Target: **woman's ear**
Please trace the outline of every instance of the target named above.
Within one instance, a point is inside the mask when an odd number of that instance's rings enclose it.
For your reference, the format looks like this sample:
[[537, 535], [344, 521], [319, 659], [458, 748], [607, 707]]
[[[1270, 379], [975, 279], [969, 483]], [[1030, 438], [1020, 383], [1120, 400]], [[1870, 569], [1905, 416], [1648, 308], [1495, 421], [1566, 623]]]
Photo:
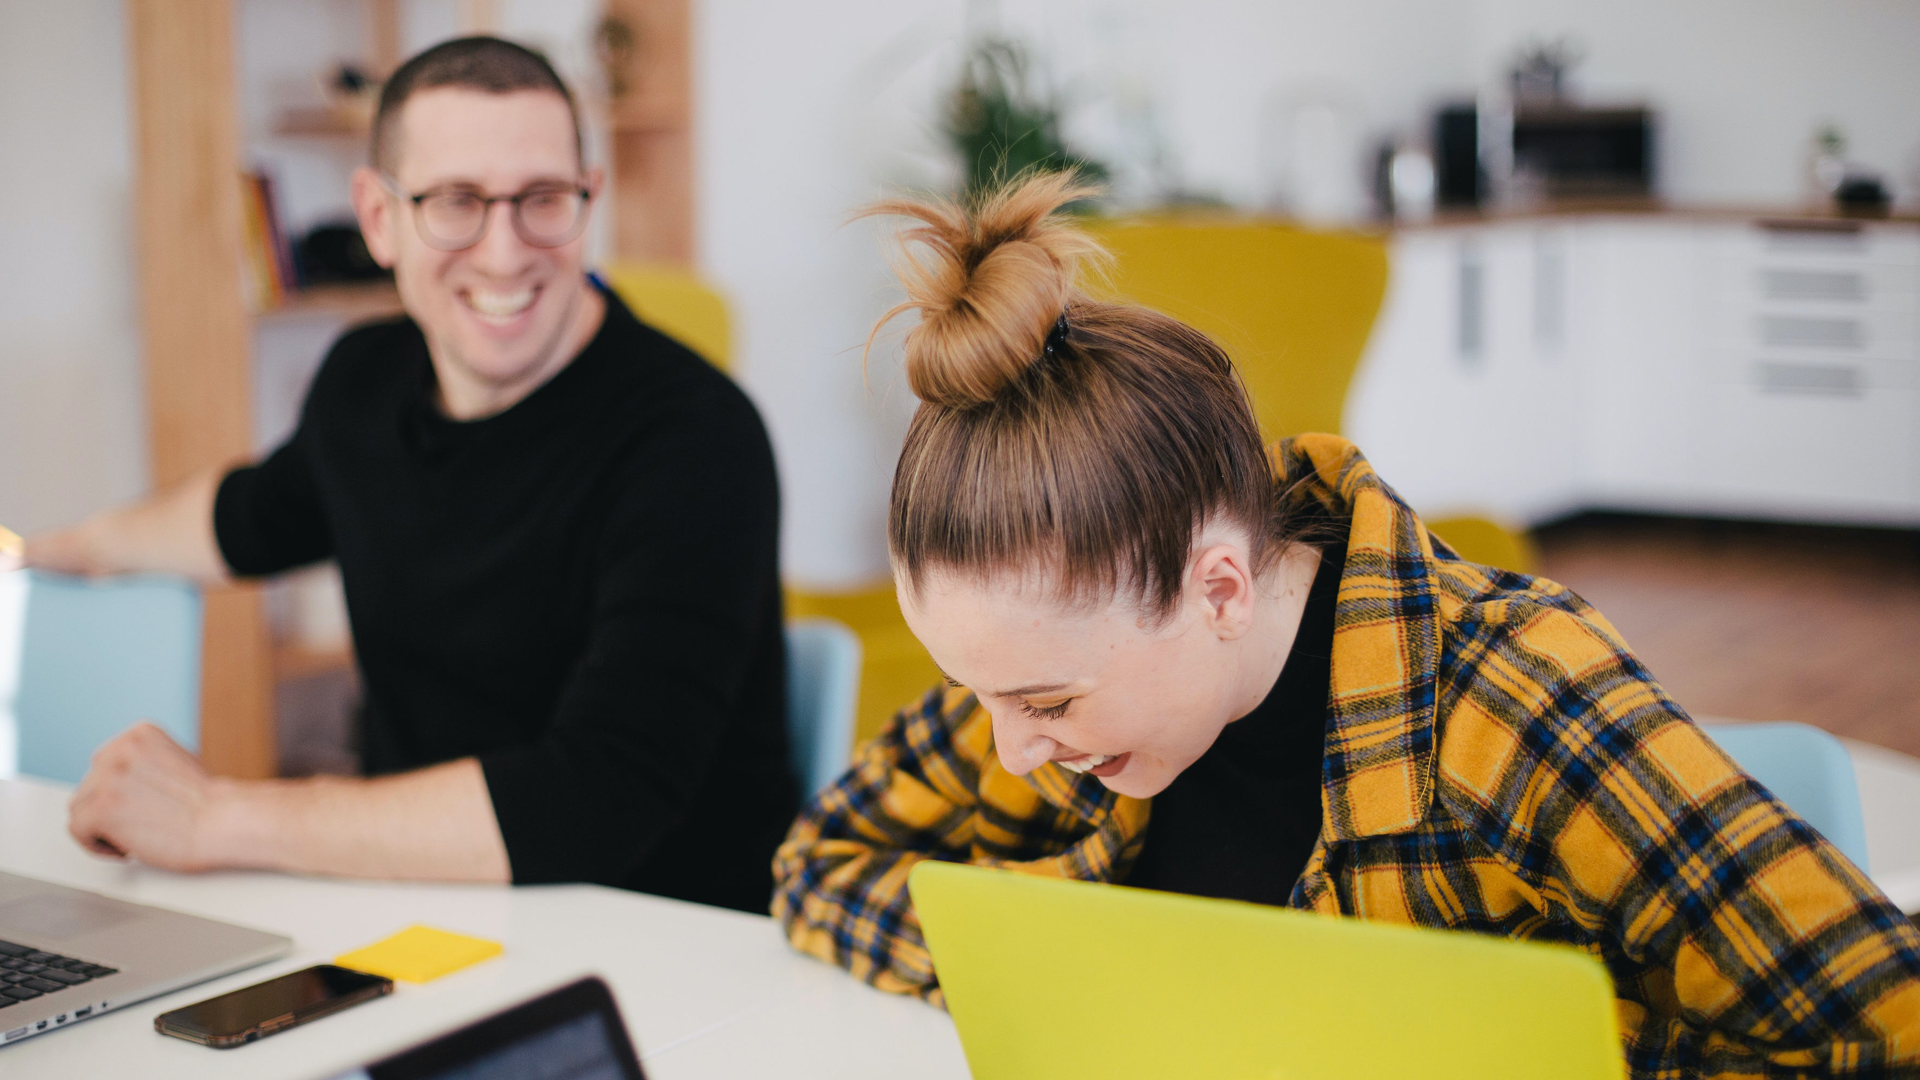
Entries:
[[1200, 608], [1206, 624], [1221, 640], [1234, 640], [1246, 633], [1253, 624], [1256, 601], [1255, 582], [1247, 551], [1239, 545], [1224, 543], [1203, 548], [1192, 558], [1187, 583], [1187, 601]]

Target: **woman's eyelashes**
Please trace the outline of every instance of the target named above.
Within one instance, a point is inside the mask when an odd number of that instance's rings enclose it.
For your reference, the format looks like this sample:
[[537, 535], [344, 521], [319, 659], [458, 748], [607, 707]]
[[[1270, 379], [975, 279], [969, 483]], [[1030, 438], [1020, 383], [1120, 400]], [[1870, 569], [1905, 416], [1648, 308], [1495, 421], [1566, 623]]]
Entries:
[[1021, 707], [1028, 716], [1038, 719], [1057, 719], [1065, 715], [1073, 699], [1067, 699], [1050, 706], [1037, 706], [1029, 702], [1021, 701]]

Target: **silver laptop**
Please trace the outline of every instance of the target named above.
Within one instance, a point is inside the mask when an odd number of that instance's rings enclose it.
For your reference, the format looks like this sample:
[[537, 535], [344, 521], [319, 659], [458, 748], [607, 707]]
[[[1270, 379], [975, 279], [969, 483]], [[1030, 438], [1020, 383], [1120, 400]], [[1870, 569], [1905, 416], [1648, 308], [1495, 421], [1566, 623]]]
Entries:
[[289, 954], [293, 943], [288, 937], [111, 898], [0, 871], [0, 1043], [9, 1043]]

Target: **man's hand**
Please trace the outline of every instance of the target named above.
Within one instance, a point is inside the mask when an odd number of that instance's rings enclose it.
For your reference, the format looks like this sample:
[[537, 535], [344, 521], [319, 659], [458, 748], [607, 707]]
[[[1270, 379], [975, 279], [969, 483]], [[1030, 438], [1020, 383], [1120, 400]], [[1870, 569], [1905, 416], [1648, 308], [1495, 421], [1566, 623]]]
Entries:
[[101, 747], [70, 803], [69, 833], [83, 846], [100, 855], [134, 859], [159, 868], [189, 872], [228, 868], [251, 868], [391, 879], [508, 883], [512, 874], [479, 761], [469, 758], [375, 779], [330, 776], [276, 780], [239, 780], [214, 776], [193, 756], [151, 723], [140, 723]]
[[207, 822], [223, 781], [210, 775], [200, 762], [153, 723], [141, 722], [104, 745], [93, 756], [91, 768], [71, 799], [69, 831], [83, 846], [100, 855], [135, 858], [154, 867], [189, 872], [210, 869], [217, 865], [206, 849]]
[[68, 575], [91, 576], [145, 572], [173, 574], [188, 577], [204, 585], [222, 585], [231, 580], [213, 530], [212, 510], [224, 470], [210, 470], [137, 504], [106, 511], [70, 527], [38, 533], [24, 541], [10, 533], [0, 536], [0, 572], [27, 566]]

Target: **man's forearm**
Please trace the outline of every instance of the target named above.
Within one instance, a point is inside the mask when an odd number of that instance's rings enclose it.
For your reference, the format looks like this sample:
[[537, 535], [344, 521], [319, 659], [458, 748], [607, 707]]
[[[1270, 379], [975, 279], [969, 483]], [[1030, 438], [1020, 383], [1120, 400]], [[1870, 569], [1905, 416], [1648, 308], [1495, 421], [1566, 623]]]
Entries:
[[71, 574], [90, 575], [147, 572], [180, 574], [210, 586], [231, 580], [214, 534], [211, 511], [224, 470], [210, 470], [137, 504], [105, 511], [72, 527], [28, 537], [23, 558], [26, 565]]
[[266, 781], [219, 781], [197, 831], [211, 864], [373, 878], [501, 883], [510, 881], [509, 863], [479, 761], [469, 758], [398, 775], [368, 779], [337, 777]]

